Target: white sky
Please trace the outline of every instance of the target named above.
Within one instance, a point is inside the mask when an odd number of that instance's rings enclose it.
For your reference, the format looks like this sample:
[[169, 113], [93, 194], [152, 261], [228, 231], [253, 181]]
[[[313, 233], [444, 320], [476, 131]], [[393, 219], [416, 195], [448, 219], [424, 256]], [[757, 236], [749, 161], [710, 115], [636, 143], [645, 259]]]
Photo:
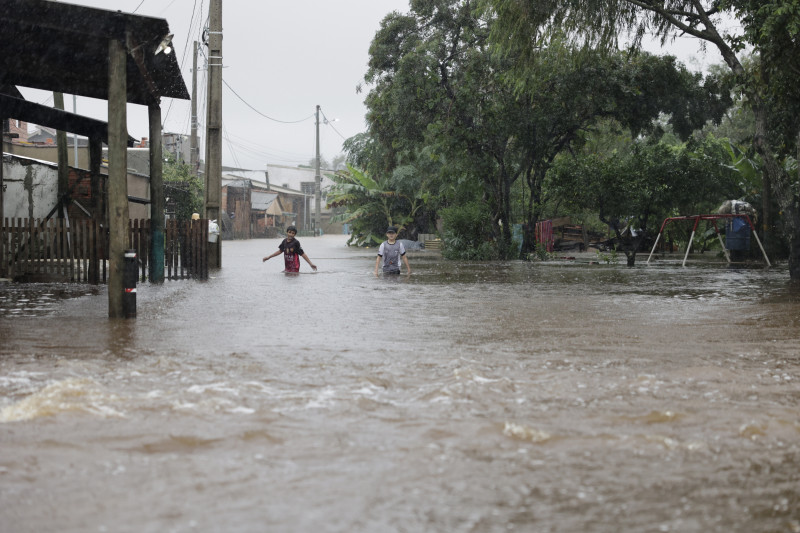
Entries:
[[[362, 82], [367, 68], [369, 46], [383, 18], [392, 11], [408, 12], [409, 0], [223, 0], [223, 79], [242, 99], [223, 83], [223, 164], [258, 170], [269, 164], [295, 165], [308, 163], [315, 155], [315, 112], [317, 104], [332, 123], [326, 126], [320, 116], [320, 149], [322, 157], [329, 162], [342, 151], [342, 141], [366, 129], [364, 100], [368, 86], [358, 95], [355, 87]], [[173, 43], [187, 89], [191, 95], [192, 41], [202, 42], [201, 35], [208, 18], [208, 0], [72, 0], [68, 3], [166, 19], [174, 36]], [[191, 102], [165, 98], [161, 100], [164, 131], [190, 134]], [[202, 54], [198, 59], [198, 113], [201, 154], [204, 158], [206, 74]], [[137, 139], [148, 136], [147, 107], [128, 105], [128, 132]], [[77, 113], [107, 121], [106, 101], [77, 97]], [[52, 93], [19, 87], [26, 99], [52, 106]], [[265, 118], [251, 109], [247, 104], [269, 117], [282, 121], [303, 121], [295, 124], [285, 124]], [[65, 108], [73, 111], [73, 96], [65, 94]]]
[[[333, 122], [326, 125], [320, 116], [320, 154], [329, 162], [342, 151], [343, 140], [365, 130], [365, 108], [363, 101], [369, 89], [366, 85], [359, 95], [355, 90], [366, 72], [369, 46], [383, 18], [392, 11], [408, 12], [408, 0], [223, 0], [223, 86], [223, 165], [259, 170], [270, 164], [290, 165], [307, 164], [315, 155], [315, 107], [319, 104], [325, 116]], [[191, 93], [192, 42], [199, 41], [208, 17], [208, 0], [73, 0], [69, 3], [166, 19], [174, 36], [173, 43], [187, 89]], [[684, 37], [664, 51], [653, 45], [647, 47], [651, 52], [675, 54], [693, 70], [704, 70], [709, 64], [721, 62], [719, 54], [713, 47], [701, 54], [697, 39]], [[164, 131], [189, 134], [190, 130], [190, 101], [166, 99], [161, 102]], [[202, 53], [198, 60], [198, 113], [201, 154], [204, 158], [206, 78]], [[147, 107], [128, 105], [128, 132], [135, 138], [148, 137]], [[107, 103], [103, 101], [78, 97], [77, 113], [107, 121]], [[52, 93], [20, 88], [27, 99], [52, 106]], [[64, 95], [67, 111], [73, 111], [73, 97]]]

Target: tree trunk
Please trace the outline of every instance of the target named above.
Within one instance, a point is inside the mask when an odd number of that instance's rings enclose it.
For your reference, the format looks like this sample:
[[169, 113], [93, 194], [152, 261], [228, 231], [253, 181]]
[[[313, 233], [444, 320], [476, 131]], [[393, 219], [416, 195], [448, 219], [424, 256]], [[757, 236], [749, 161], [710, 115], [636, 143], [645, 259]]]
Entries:
[[767, 141], [766, 135], [767, 129], [767, 114], [764, 104], [760, 101], [754, 103], [753, 108], [756, 127], [756, 134], [754, 138], [754, 146], [756, 150], [762, 157], [764, 163], [765, 187], [769, 184], [771, 190], [775, 195], [783, 213], [784, 225], [788, 233], [789, 245], [789, 267], [790, 277], [794, 280], [800, 280], [800, 207], [798, 203], [799, 198], [792, 190], [792, 176], [782, 168], [776, 159]]
[[[792, 241], [790, 245], [789, 267], [790, 273], [790, 278], [794, 280], [800, 280], [800, 201], [796, 196], [793, 210], [791, 214], [794, 220], [792, 224], [794, 230], [792, 234]], [[797, 140], [797, 160], [800, 161], [800, 131], [798, 131]], [[800, 165], [798, 165], [798, 183], [800, 183]]]
[[793, 208], [790, 213], [785, 211], [784, 214], [787, 218], [791, 216], [791, 222], [786, 226], [791, 225], [793, 230], [790, 236], [790, 240], [789, 261], [788, 260], [790, 278], [796, 281], [800, 280], [800, 231], [796, 230], [800, 227], [800, 210]]

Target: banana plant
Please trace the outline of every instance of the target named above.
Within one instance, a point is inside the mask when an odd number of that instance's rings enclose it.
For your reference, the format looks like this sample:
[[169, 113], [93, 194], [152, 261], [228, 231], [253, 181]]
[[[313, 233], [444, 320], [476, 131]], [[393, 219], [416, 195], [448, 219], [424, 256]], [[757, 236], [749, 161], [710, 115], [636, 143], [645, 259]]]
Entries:
[[352, 224], [353, 230], [347, 245], [368, 246], [381, 243], [384, 239], [384, 234], [386, 226], [394, 224], [391, 209], [391, 199], [397, 196], [397, 192], [384, 189], [379, 183], [366, 173], [348, 164], [347, 168], [329, 176], [334, 183], [328, 194], [327, 201], [329, 207], [340, 210], [333, 220]]
[[348, 245], [353, 244], [360, 246], [369, 246], [381, 243], [385, 238], [386, 226], [397, 226], [400, 233], [411, 224], [417, 211], [424, 206], [429, 197], [425, 186], [419, 187], [413, 196], [404, 194], [383, 182], [403, 183], [402, 176], [394, 176], [379, 180], [374, 178], [364, 171], [348, 164], [347, 168], [329, 176], [334, 183], [328, 194], [328, 206], [338, 211], [333, 220], [351, 224], [353, 229]]

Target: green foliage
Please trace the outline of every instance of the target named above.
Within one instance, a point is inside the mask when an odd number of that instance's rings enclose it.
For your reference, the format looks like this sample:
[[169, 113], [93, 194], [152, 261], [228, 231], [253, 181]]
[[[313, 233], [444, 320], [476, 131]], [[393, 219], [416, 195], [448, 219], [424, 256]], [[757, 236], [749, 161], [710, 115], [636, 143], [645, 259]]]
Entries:
[[[625, 150], [615, 150], [608, 154], [584, 153], [560, 158], [549, 176], [548, 186], [552, 193], [565, 199], [566, 204], [576, 210], [593, 209], [597, 211], [600, 219], [611, 227], [619, 239], [623, 237], [626, 228], [644, 230], [646, 234], [654, 235], [663, 219], [670, 216], [695, 214], [714, 211], [726, 199], [740, 197], [739, 174], [729, 165], [728, 142], [711, 138], [701, 141], [693, 139], [683, 145], [671, 145], [661, 142], [633, 142]], [[631, 264], [642, 238], [632, 241], [631, 248], [622, 248]]]
[[446, 208], [440, 211], [445, 229], [442, 236], [442, 256], [449, 259], [474, 260], [486, 260], [498, 258], [499, 253], [495, 244], [490, 230], [491, 222], [491, 215], [485, 203], [474, 202], [463, 205]]
[[166, 152], [162, 173], [164, 184], [166, 202], [168, 206], [175, 205], [175, 217], [180, 220], [190, 220], [193, 213], [202, 213], [204, 208], [204, 184], [200, 178], [192, 175], [190, 165], [177, 161], [172, 153]]
[[800, 114], [800, 85], [797, 80], [800, 69], [800, 0], [728, 0], [722, 4], [734, 10], [743, 30], [732, 42], [735, 49], [741, 50], [748, 46], [754, 49], [754, 65], [747, 72], [745, 91], [759, 89], [770, 110], [769, 120], [771, 143], [780, 157], [797, 156], [797, 137], [800, 131], [796, 117]]
[[596, 251], [596, 256], [598, 262], [610, 265], [613, 264], [615, 265], [619, 263], [619, 256], [616, 248], [612, 248], [611, 250], [606, 252], [599, 250]]
[[[572, 148], [601, 119], [614, 119], [633, 135], [655, 131], [660, 116], [681, 139], [711, 119], [718, 120], [730, 100], [718, 81], [689, 72], [671, 57], [660, 58], [644, 53], [609, 54], [585, 53], [554, 32], [546, 43], [532, 38], [523, 46], [537, 49], [532, 55], [518, 48], [500, 54], [489, 38], [496, 23], [492, 11], [476, 12], [475, 3], [458, 0], [414, 0], [408, 14], [393, 13], [385, 18], [370, 48], [369, 69], [364, 79], [374, 86], [367, 96], [369, 137], [359, 139], [358, 165], [374, 174], [391, 172], [399, 181], [408, 179], [404, 167], [413, 168], [411, 175], [434, 176], [431, 199], [443, 206], [483, 200], [490, 210], [489, 234], [502, 257], [516, 257], [509, 228], [522, 221], [528, 229], [534, 227], [546, 201], [542, 188], [545, 175], [559, 153]], [[527, 232], [523, 235], [525, 252], [533, 248], [532, 236]], [[426, 210], [435, 211], [436, 205], [426, 201]]]
[[[422, 208], [429, 197], [429, 193], [422, 182], [417, 190], [406, 192], [409, 182], [413, 181], [414, 168], [406, 167], [395, 170], [395, 174], [401, 173], [405, 176], [399, 179], [394, 176], [381, 175], [374, 177], [355, 167], [347, 165], [347, 169], [328, 175], [334, 183], [327, 197], [328, 206], [337, 210], [334, 220], [352, 224], [353, 230], [347, 245], [368, 246], [378, 244], [384, 240], [386, 227], [390, 225], [398, 226], [399, 236], [410, 237], [408, 229], [418, 211]], [[406, 185], [402, 189], [395, 184]]]
[[534, 252], [528, 255], [528, 260], [548, 261], [554, 258], [555, 254], [547, 251], [546, 245], [542, 243], [536, 243], [534, 250]]
[[[493, 41], [507, 52], [528, 51], [520, 68], [526, 71], [536, 55], [533, 44], [546, 41], [548, 36], [566, 33], [576, 42], [607, 51], [615, 49], [620, 35], [634, 35], [633, 45], [639, 49], [643, 35], [655, 33], [664, 44], [676, 35], [690, 35], [711, 44], [729, 67], [754, 117], [753, 146], [763, 160], [764, 178], [764, 217], [770, 217], [769, 194], [773, 194], [779, 203], [790, 243], [789, 268], [791, 278], [800, 279], [800, 178], [796, 172], [787, 172], [789, 157], [798, 160], [800, 128], [796, 117], [800, 114], [800, 86], [797, 82], [800, 62], [800, 0], [668, 0], [658, 1], [626, 0], [485, 0], [487, 11], [498, 16], [498, 22], [493, 28]], [[746, 68], [739, 56], [748, 47], [753, 49], [758, 61], [756, 68]], [[726, 16], [733, 15], [739, 24], [722, 26]]]

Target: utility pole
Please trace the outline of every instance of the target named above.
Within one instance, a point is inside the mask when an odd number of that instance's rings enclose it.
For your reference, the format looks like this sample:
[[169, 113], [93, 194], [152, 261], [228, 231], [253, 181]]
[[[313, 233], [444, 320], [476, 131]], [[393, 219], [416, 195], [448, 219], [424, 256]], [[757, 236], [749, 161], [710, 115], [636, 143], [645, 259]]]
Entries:
[[[4, 187], [5, 189], [3, 170], [3, 159], [2, 155], [3, 149], [3, 142], [5, 138], [3, 131], [5, 129], [5, 125], [8, 120], [3, 114], [0, 114], [0, 224], [4, 224]], [[4, 266], [0, 271], [0, 274], [6, 270]], [[10, 129], [10, 123], [9, 125], [9, 131]]]
[[113, 37], [109, 41], [108, 114], [108, 174], [109, 254], [108, 294], [109, 302], [109, 318], [123, 318], [123, 286], [124, 256], [128, 241], [129, 214], [127, 192], [127, 118], [126, 114], [127, 94], [127, 54], [124, 44]]
[[[208, 69], [206, 154], [205, 163], [205, 217], [221, 223], [221, 174], [222, 126], [222, 0], [210, 0], [209, 8]], [[216, 241], [208, 243], [208, 268], [221, 268], [221, 238]]]
[[316, 107], [316, 162], [315, 185], [315, 216], [314, 231], [315, 235], [319, 235], [321, 232], [321, 217], [320, 213], [321, 195], [320, 153], [320, 135], [319, 130], [320, 122], [319, 117], [320, 111], [320, 107], [318, 104]]
[[197, 131], [197, 66], [198, 42], [194, 40], [193, 49], [192, 88], [191, 113], [191, 128], [190, 151], [190, 162], [191, 174], [196, 177], [198, 174], [198, 157], [199, 153]]
[[[62, 201], [69, 187], [69, 169], [67, 139], [67, 133], [62, 130], [57, 130], [56, 135], [58, 171], [58, 176], [57, 185], [58, 189], [57, 196], [57, 201]], [[53, 92], [54, 102], [54, 108], [64, 111], [64, 95], [60, 92]], [[62, 203], [62, 207], [58, 211], [58, 218], [64, 218], [66, 211], [66, 205]]]
[[151, 240], [149, 264], [149, 278], [152, 283], [164, 283], [165, 247], [165, 221], [164, 217], [165, 197], [163, 182], [163, 138], [161, 118], [160, 98], [154, 96], [154, 101], [149, 103], [148, 109], [150, 144], [149, 151], [150, 179], [150, 225]]

